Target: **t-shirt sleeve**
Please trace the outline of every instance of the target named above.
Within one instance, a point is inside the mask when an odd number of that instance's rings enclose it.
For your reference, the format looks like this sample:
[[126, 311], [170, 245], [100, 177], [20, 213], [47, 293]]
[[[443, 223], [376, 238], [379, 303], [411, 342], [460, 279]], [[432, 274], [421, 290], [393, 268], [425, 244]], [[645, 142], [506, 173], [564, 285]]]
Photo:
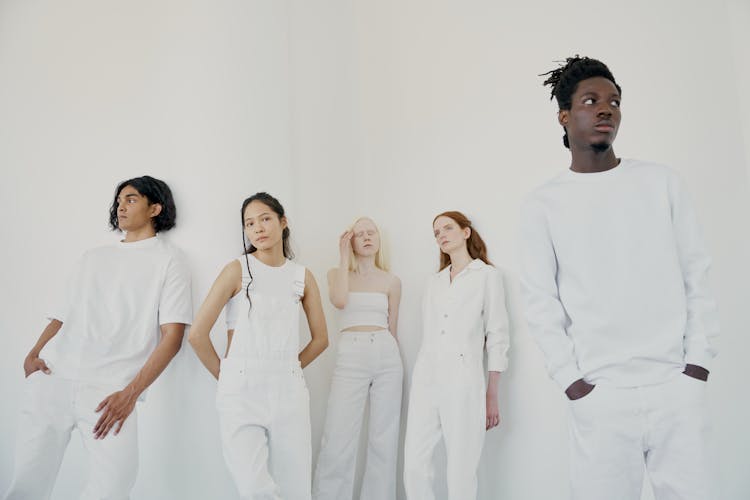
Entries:
[[182, 259], [173, 256], [170, 260], [164, 282], [159, 303], [159, 324], [162, 325], [170, 323], [180, 323], [188, 325], [192, 323], [192, 308], [191, 277], [189, 269]]
[[75, 299], [75, 295], [79, 289], [78, 285], [81, 281], [84, 270], [85, 255], [80, 257], [66, 277], [64, 281], [58, 285], [56, 294], [54, 296], [52, 303], [47, 306], [47, 310], [45, 316], [49, 321], [56, 320], [64, 323], [69, 319]]

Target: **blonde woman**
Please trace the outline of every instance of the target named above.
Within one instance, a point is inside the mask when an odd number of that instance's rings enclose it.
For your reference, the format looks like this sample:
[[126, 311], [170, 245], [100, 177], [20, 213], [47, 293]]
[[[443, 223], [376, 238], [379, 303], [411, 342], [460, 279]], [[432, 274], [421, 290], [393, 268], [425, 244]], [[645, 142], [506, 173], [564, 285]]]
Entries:
[[401, 291], [400, 279], [389, 272], [381, 248], [380, 231], [371, 219], [362, 216], [339, 240], [340, 265], [328, 272], [329, 295], [332, 305], [341, 310], [340, 325], [341, 334], [329, 400], [325, 427], [313, 485], [313, 498], [317, 500], [351, 500], [353, 494], [354, 470], [365, 401], [370, 396], [369, 430], [365, 471], [359, 500], [387, 500], [396, 498], [396, 469], [401, 406], [403, 369], [397, 341], [397, 322]]

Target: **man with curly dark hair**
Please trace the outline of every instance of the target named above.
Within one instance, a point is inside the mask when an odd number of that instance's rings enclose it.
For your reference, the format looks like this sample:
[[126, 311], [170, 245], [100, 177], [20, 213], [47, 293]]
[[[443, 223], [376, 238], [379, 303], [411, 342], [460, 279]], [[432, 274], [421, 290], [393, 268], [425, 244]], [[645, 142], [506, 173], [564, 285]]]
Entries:
[[522, 209], [522, 285], [529, 328], [544, 353], [550, 375], [569, 398], [572, 494], [575, 500], [640, 500], [644, 469], [648, 474], [657, 499], [706, 500], [711, 497], [706, 444], [705, 386], [710, 362], [716, 353], [713, 341], [719, 330], [715, 303], [706, 283], [710, 259], [704, 247], [691, 204], [675, 171], [651, 162], [617, 158], [612, 147], [620, 124], [622, 90], [606, 65], [599, 60], [575, 56], [545, 75], [559, 106], [558, 120], [564, 131], [563, 143], [571, 152], [571, 168], [531, 192]]
[[113, 230], [124, 232], [124, 239], [117, 244], [93, 249], [85, 253], [72, 272], [65, 296], [56, 309], [49, 314], [49, 323], [24, 361], [26, 389], [17, 436], [16, 467], [6, 499], [45, 499], [49, 497], [72, 431], [78, 429], [90, 459], [89, 478], [80, 499], [127, 499], [136, 479], [138, 457], [136, 403], [179, 351], [186, 325], [191, 323], [192, 311], [190, 274], [176, 250], [156, 235], [175, 226], [176, 210], [171, 191], [166, 183], [148, 175], [124, 181], [117, 186], [110, 212], [110, 224]]

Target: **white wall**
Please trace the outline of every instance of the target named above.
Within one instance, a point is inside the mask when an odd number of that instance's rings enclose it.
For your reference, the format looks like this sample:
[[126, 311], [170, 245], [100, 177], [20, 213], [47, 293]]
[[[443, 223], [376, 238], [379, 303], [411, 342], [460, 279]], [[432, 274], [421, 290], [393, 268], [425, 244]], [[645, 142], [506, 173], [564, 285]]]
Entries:
[[[750, 349], [743, 312], [748, 298], [748, 150], [744, 142], [750, 122], [741, 105], [746, 27], [735, 14], [744, 8], [736, 2], [635, 1], [609, 8], [599, 2], [381, 1], [308, 0], [236, 2], [101, 2], [78, 0], [59, 6], [56, 2], [0, 2], [0, 163], [2, 170], [0, 226], [5, 230], [1, 298], [7, 309], [0, 319], [4, 347], [0, 356], [0, 490], [11, 473], [16, 407], [23, 387], [21, 361], [43, 326], [42, 311], [70, 262], [85, 248], [114, 239], [105, 229], [106, 207], [117, 180], [149, 172], [172, 184], [180, 210], [180, 226], [169, 235], [192, 258], [196, 308], [217, 272], [239, 249], [238, 209], [243, 197], [263, 188], [277, 194], [287, 207], [299, 261], [313, 269], [325, 293], [324, 272], [336, 262], [336, 237], [355, 216], [368, 213], [380, 223], [390, 240], [393, 268], [404, 284], [400, 336], [407, 369], [411, 370], [421, 337], [418, 311], [422, 284], [438, 263], [429, 223], [437, 212], [454, 208], [468, 212], [487, 241], [493, 261], [505, 270], [513, 323], [511, 365], [501, 384], [502, 427], [488, 434], [480, 472], [482, 499], [567, 499], [567, 441], [564, 400], [545, 374], [542, 358], [524, 328], [517, 296], [517, 212], [520, 198], [534, 186], [565, 168], [569, 161], [548, 95], [538, 76], [567, 55], [578, 53], [606, 60], [624, 88], [623, 122], [616, 146], [618, 155], [656, 160], [677, 166], [691, 189], [715, 263], [713, 275], [724, 331], [709, 390], [719, 477], [727, 500], [739, 500], [750, 495], [743, 453], [750, 445], [744, 426], [750, 417], [743, 381], [744, 358]], [[133, 498], [235, 498], [221, 458], [213, 400], [214, 383], [187, 348], [154, 387], [140, 411], [141, 471]], [[334, 356], [333, 348], [306, 370], [311, 396], [314, 451], [318, 449]], [[73, 497], [83, 481], [81, 444], [74, 440], [55, 490], [56, 499]], [[336, 314], [326, 305], [334, 347]], [[224, 343], [218, 327], [215, 342]]]
[[[0, 357], [0, 490], [4, 490], [10, 478], [17, 408], [23, 388], [21, 362], [43, 327], [43, 312], [74, 259], [87, 248], [116, 239], [106, 228], [107, 210], [117, 181], [147, 173], [164, 179], [172, 186], [178, 206], [178, 226], [166, 236], [185, 250], [191, 260], [196, 308], [221, 267], [241, 252], [240, 205], [245, 197], [259, 190], [270, 190], [293, 207], [290, 163], [289, 118], [288, 10], [285, 4], [271, 1], [239, 2], [158, 1], [116, 2], [76, 0], [65, 2], [5, 2], [0, 5], [0, 163], [2, 169], [0, 225], [4, 234], [0, 330], [4, 342]], [[218, 445], [218, 425], [214, 406], [215, 384], [186, 345], [173, 363], [154, 385], [145, 404], [140, 405], [140, 474], [132, 497], [142, 500], [229, 498], [236, 496]], [[52, 498], [60, 500], [76, 498], [84, 479], [85, 454], [76, 435], [66, 457]], [[224, 336], [217, 331], [217, 343], [223, 348]]]

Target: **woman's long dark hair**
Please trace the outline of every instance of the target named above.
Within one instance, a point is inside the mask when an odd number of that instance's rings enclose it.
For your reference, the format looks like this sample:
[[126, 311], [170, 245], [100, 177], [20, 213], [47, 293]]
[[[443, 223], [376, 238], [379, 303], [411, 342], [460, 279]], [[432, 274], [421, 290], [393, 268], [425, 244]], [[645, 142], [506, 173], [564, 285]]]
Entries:
[[[493, 265], [487, 257], [487, 249], [485, 244], [479, 234], [474, 228], [470, 220], [462, 213], [458, 211], [447, 211], [437, 215], [433, 220], [433, 226], [438, 217], [442, 216], [449, 218], [456, 222], [461, 229], [470, 228], [470, 235], [466, 243], [468, 252], [472, 259], [479, 259], [489, 265]], [[446, 267], [451, 264], [450, 256], [440, 250], [440, 271]]]
[[[253, 279], [249, 264], [248, 254], [254, 253], [257, 249], [248, 241], [246, 241], [244, 229], [244, 216], [245, 210], [250, 203], [254, 201], [260, 202], [267, 206], [278, 216], [279, 220], [285, 217], [285, 211], [278, 199], [265, 192], [259, 192], [243, 200], [241, 211], [241, 216], [243, 247], [249, 279], [248, 283], [245, 290], [247, 298], [252, 308], [252, 303], [249, 293], [249, 289]], [[290, 237], [290, 230], [288, 226], [282, 230], [282, 236], [283, 254], [285, 258], [290, 259], [294, 258], [289, 239]]]

